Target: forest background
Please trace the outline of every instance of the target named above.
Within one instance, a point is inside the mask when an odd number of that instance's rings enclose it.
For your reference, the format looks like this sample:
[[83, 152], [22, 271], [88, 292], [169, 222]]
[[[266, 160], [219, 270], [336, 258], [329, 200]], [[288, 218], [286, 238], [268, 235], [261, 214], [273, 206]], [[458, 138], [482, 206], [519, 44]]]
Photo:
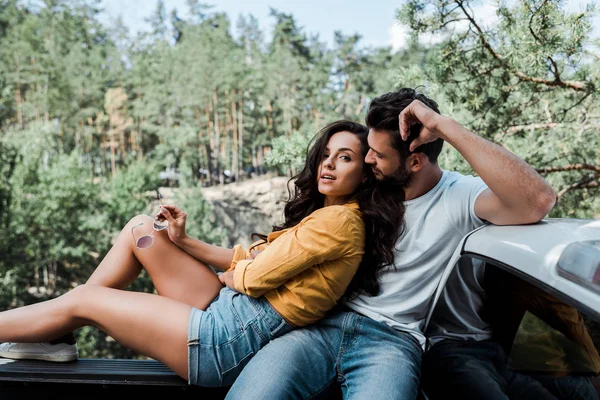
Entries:
[[[555, 187], [559, 201], [549, 216], [571, 218], [600, 218], [600, 91], [600, 38], [594, 34], [592, 21], [599, 15], [592, 3], [577, 11], [567, 10], [562, 1], [534, 0], [495, 3], [495, 22], [481, 20], [474, 1], [406, 0], [399, 2], [396, 18], [411, 33], [401, 50], [378, 46], [362, 46], [360, 33], [348, 35], [336, 32], [331, 45], [299, 26], [293, 15], [272, 9], [273, 32], [268, 39], [253, 15], [243, 15], [236, 21], [196, 0], [187, 0], [186, 18], [160, 1], [148, 22], [151, 30], [131, 35], [119, 19], [109, 28], [100, 22], [104, 12], [99, 1], [88, 0], [0, 1], [0, 310], [56, 297], [87, 279], [110, 247], [112, 239], [134, 214], [155, 212], [157, 189], [172, 187], [177, 204], [189, 213], [189, 234], [212, 243], [224, 244], [225, 231], [211, 222], [211, 207], [201, 193], [211, 185], [232, 185], [262, 176], [292, 176], [304, 162], [306, 148], [314, 134], [327, 123], [342, 118], [363, 122], [371, 98], [400, 87], [414, 87], [439, 101], [440, 109], [475, 132], [512, 151], [536, 168]], [[140, 357], [91, 327], [77, 330], [81, 357]], [[443, 168], [473, 173], [457, 151], [446, 145], [439, 162]], [[150, 278], [144, 273], [128, 290], [154, 292]], [[439, 38], [428, 44], [419, 39], [425, 36]]]

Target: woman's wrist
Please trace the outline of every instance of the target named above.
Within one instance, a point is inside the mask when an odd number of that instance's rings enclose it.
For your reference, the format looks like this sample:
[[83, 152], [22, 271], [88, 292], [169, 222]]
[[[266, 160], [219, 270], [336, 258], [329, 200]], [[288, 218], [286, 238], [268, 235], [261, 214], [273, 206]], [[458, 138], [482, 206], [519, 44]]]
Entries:
[[183, 236], [179, 236], [172, 239], [173, 243], [179, 247], [179, 248], [184, 249], [189, 239], [190, 238], [186, 235], [181, 235]]

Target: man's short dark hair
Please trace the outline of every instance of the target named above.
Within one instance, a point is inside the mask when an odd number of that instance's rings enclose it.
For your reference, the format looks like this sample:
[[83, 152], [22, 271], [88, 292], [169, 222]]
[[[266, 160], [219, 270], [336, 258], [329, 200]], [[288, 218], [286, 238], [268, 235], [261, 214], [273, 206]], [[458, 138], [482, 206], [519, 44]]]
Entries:
[[[408, 140], [402, 140], [399, 130], [399, 114], [414, 100], [420, 101], [439, 114], [440, 114], [437, 103], [433, 100], [411, 88], [402, 88], [396, 91], [384, 94], [373, 99], [370, 103], [366, 118], [366, 124], [369, 128], [381, 131], [385, 131], [389, 133], [392, 141], [392, 146], [399, 152], [401, 159], [406, 159], [411, 153], [409, 150], [410, 143], [418, 136], [422, 126], [421, 124], [415, 124], [411, 126]], [[436, 163], [444, 142], [441, 138], [431, 142], [420, 146], [413, 152], [420, 152], [425, 154], [431, 163]]]

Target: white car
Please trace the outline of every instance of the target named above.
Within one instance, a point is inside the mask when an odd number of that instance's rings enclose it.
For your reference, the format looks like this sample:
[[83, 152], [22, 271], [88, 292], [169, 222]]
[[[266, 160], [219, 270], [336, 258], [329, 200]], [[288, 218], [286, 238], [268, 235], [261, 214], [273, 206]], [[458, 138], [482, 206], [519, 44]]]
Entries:
[[[600, 344], [600, 220], [566, 219], [549, 219], [531, 225], [511, 226], [486, 225], [466, 235], [456, 250], [444, 273], [432, 302], [427, 321], [428, 348], [423, 361], [422, 397], [433, 400], [440, 398], [491, 398], [491, 387], [483, 374], [482, 359], [490, 356], [498, 369], [498, 359], [504, 357], [503, 371], [517, 387], [510, 387], [511, 383], [503, 390], [509, 394], [525, 390], [526, 385], [548, 392], [558, 399], [597, 399], [600, 392], [600, 357], [598, 351]], [[472, 365], [460, 364], [474, 354], [482, 354]], [[492, 355], [474, 352], [491, 346], [496, 352]], [[476, 364], [463, 381], [457, 370], [464, 368], [465, 372]], [[461, 379], [461, 388], [453, 384]]]

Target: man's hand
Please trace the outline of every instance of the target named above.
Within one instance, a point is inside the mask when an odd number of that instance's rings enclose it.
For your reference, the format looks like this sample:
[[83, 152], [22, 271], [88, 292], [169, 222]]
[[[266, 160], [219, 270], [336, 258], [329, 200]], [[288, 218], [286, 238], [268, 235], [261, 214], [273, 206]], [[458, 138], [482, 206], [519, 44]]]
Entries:
[[442, 116], [418, 100], [414, 100], [399, 114], [399, 128], [402, 139], [407, 140], [410, 134], [410, 127], [418, 122], [423, 126], [418, 137], [411, 142], [409, 150], [412, 152], [419, 146], [436, 140], [439, 138], [445, 139], [439, 129], [438, 129]]
[[233, 278], [234, 270], [229, 270], [221, 274], [219, 274], [219, 279], [223, 285], [227, 286], [228, 287], [233, 290], [237, 291], [234, 286]]

